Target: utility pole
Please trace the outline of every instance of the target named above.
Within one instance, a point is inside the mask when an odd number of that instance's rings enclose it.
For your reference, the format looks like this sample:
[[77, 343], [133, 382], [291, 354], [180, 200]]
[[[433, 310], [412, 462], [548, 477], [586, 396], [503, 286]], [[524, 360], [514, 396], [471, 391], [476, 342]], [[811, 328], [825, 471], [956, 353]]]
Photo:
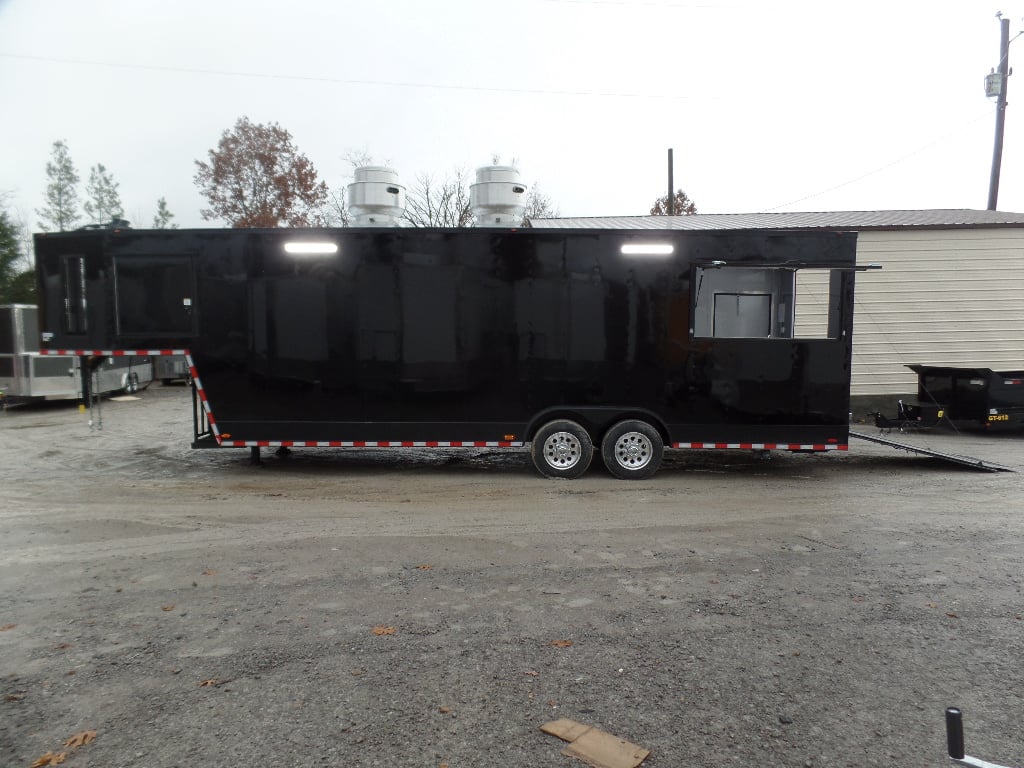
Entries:
[[667, 215], [674, 215], [673, 168], [673, 148], [668, 148], [668, 193], [666, 211]]
[[999, 85], [997, 100], [995, 136], [987, 210], [997, 210], [997, 203], [1001, 166], [1005, 118], [1005, 114], [1007, 103], [1006, 99], [1009, 71], [1008, 55], [1009, 51], [1009, 19], [1000, 18], [1000, 58], [997, 70]]

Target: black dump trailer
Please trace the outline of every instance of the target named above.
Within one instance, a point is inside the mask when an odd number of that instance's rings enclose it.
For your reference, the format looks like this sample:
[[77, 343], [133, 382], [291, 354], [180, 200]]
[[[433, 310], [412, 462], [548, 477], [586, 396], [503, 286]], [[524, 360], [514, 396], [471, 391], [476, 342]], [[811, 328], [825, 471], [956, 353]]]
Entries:
[[939, 366], [908, 365], [918, 376], [918, 399], [922, 412], [939, 411], [946, 422], [956, 427], [979, 427], [992, 430], [1024, 430], [1024, 370], [995, 371], [989, 368], [974, 368]]
[[844, 232], [348, 228], [342, 229], [112, 230], [37, 235], [35, 242], [45, 352], [97, 356], [186, 354], [196, 397], [194, 447], [265, 447], [529, 447], [534, 464], [544, 476], [574, 478], [584, 473], [596, 453], [617, 478], [645, 478], [657, 471], [665, 448], [836, 451], [847, 449], [856, 235]]

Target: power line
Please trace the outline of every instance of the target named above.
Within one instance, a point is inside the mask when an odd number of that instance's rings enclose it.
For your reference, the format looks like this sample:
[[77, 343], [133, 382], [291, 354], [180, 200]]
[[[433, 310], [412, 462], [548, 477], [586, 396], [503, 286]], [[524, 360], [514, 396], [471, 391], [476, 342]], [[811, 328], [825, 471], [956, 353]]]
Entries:
[[559, 3], [569, 5], [586, 5], [627, 6], [631, 7], [642, 6], [650, 6], [665, 9], [688, 10], [692, 9], [713, 10], [738, 9], [749, 10], [749, 5], [724, 5], [708, 3], [688, 3], [658, 2], [654, 0], [543, 0], [549, 3]]
[[504, 93], [528, 95], [642, 99], [675, 101], [695, 99], [718, 100], [718, 97], [701, 97], [667, 94], [616, 92], [555, 90], [443, 84], [416, 82], [334, 78], [330, 77], [250, 72], [125, 63], [8, 53], [0, 52], [0, 57], [31, 61], [82, 66], [90, 66], [169, 73], [262, 79], [376, 87], [390, 87], [431, 89], [472, 92]]
[[836, 185], [788, 202], [764, 209], [760, 212], [767, 213], [817, 197], [850, 185], [886, 170], [911, 158], [963, 131], [967, 127], [990, 116], [987, 110], [986, 112], [964, 123], [955, 129], [912, 151], [882, 166]]

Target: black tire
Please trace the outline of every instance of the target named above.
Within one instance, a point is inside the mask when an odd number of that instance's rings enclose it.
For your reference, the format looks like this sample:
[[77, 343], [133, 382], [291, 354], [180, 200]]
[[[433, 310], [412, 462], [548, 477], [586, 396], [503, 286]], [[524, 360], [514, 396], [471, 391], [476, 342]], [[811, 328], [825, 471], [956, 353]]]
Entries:
[[549, 422], [540, 428], [532, 440], [530, 450], [531, 458], [535, 467], [541, 475], [553, 478], [576, 479], [583, 475], [589, 467], [594, 455], [593, 442], [585, 429], [575, 421], [559, 419]]
[[637, 420], [625, 420], [616, 424], [607, 431], [602, 439], [601, 452], [604, 463], [611, 474], [620, 479], [637, 480], [649, 478], [656, 473], [662, 462], [664, 446], [660, 433], [648, 423]]

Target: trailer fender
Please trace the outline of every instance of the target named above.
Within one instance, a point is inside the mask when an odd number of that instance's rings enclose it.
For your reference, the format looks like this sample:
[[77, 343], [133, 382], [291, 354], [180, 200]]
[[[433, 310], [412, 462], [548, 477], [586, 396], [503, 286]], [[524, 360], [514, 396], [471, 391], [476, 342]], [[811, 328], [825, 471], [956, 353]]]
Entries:
[[605, 433], [613, 426], [622, 421], [631, 419], [645, 422], [657, 430], [663, 442], [669, 444], [669, 433], [663, 421], [655, 413], [642, 409], [617, 407], [563, 406], [544, 410], [536, 414], [527, 425], [524, 435], [525, 440], [532, 441], [537, 432], [550, 421], [557, 419], [566, 419], [576, 422], [586, 430], [595, 445], [599, 445]]

